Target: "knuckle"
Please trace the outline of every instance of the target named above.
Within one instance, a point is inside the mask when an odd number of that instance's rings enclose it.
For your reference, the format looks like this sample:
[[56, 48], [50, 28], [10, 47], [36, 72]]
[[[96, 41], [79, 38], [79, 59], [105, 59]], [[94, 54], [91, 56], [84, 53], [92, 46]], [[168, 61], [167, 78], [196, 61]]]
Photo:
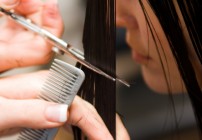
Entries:
[[59, 12], [57, 4], [53, 3], [48, 3], [44, 6], [45, 12], [45, 14], [49, 17], [53, 19], [57, 19], [59, 16]]
[[89, 114], [84, 110], [77, 111], [79, 110], [76, 111], [71, 113], [70, 112], [70, 116], [68, 120], [69, 123], [75, 126], [81, 127], [85, 125], [86, 123], [87, 125], [88, 118], [87, 114]]
[[95, 107], [91, 104], [88, 102], [84, 100], [84, 102], [88, 108], [89, 109], [94, 112], [97, 113], [97, 111]]
[[74, 125], [77, 126], [85, 125], [87, 122], [87, 118], [85, 116], [81, 116], [78, 120], [77, 119]]
[[16, 65], [16, 67], [22, 67], [24, 64], [23, 58], [22, 57], [18, 57], [20, 58], [17, 58], [14, 60]]

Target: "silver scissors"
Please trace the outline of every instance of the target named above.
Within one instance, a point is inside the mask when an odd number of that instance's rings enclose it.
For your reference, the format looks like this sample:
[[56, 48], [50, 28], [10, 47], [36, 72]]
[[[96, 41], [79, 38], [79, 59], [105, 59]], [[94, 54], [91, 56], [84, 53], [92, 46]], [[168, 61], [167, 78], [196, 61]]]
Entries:
[[0, 11], [6, 15], [10, 17], [18, 23], [27, 29], [28, 29], [38, 34], [43, 37], [49, 42], [57, 48], [52, 49], [56, 52], [60, 53], [60, 54], [64, 53], [68, 55], [77, 60], [77, 61], [91, 70], [113, 81], [117, 81], [129, 87], [130, 87], [130, 84], [127, 82], [117, 77], [115, 78], [106, 73], [105, 72], [89, 63], [90, 62], [85, 61], [85, 59], [82, 53], [77, 49], [76, 49], [69, 44], [63, 40], [55, 36], [46, 30], [42, 28], [41, 28], [35, 24], [29, 19], [27, 19], [22, 16], [15, 14], [14, 12], [8, 11], [0, 7]]

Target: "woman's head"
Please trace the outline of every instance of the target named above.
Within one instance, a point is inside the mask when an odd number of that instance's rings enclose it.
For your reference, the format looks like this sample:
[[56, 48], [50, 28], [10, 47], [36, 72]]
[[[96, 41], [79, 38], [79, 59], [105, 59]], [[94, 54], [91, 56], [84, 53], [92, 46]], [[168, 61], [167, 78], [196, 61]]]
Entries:
[[[178, 48], [184, 49], [183, 41], [186, 45], [188, 50], [188, 55], [196, 73], [198, 81], [202, 87], [202, 78], [200, 75], [202, 68], [201, 64], [194, 50], [193, 43], [190, 37], [189, 32], [187, 29], [188, 26], [185, 24], [185, 20], [182, 15], [185, 11], [181, 11], [179, 5], [177, 1], [167, 0], [163, 2], [159, 0], [139, 0], [117, 0], [117, 25], [127, 28], [127, 41], [132, 51], [132, 55], [135, 61], [139, 62], [141, 65], [144, 78], [146, 82], [150, 87], [156, 91], [161, 92], [182, 92], [186, 90], [182, 79], [180, 75], [179, 66], [179, 62], [176, 62], [176, 57], [175, 50], [171, 47], [177, 47], [173, 42], [168, 34], [169, 31], [166, 32], [165, 29], [172, 31], [178, 31], [178, 27], [174, 27], [174, 23], [171, 27], [171, 22], [165, 20], [169, 20], [169, 15], [160, 8], [167, 8], [163, 7], [164, 3], [168, 5], [170, 4], [169, 9], [165, 9], [173, 15], [176, 13], [179, 18], [181, 29], [182, 36], [177, 37], [177, 34], [174, 34], [176, 41], [180, 40]], [[173, 23], [178, 22], [177, 17]], [[162, 16], [167, 17], [163, 19]], [[172, 3], [173, 5], [174, 8], [172, 8]]]

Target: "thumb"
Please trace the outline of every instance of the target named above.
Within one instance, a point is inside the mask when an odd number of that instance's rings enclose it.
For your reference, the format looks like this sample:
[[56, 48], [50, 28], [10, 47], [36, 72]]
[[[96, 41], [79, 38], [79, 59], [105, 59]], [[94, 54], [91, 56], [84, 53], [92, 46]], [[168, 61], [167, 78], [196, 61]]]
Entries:
[[20, 0], [0, 0], [0, 5], [1, 7], [6, 9], [9, 10], [15, 8], [18, 4], [19, 6]]
[[36, 100], [12, 100], [0, 97], [0, 111], [1, 109], [0, 118], [0, 127], [1, 125], [0, 131], [5, 129], [18, 127], [37, 128], [49, 128], [61, 126], [67, 119], [67, 110], [68, 106], [66, 105], [61, 105], [54, 103], [47, 102], [42, 100], [34, 99]]

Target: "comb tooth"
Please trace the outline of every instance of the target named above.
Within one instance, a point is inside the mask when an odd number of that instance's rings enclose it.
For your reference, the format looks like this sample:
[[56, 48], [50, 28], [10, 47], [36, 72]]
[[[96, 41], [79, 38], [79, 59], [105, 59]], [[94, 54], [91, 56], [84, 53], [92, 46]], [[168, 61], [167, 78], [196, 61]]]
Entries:
[[[51, 95], [57, 97], [59, 95], [60, 95], [61, 92], [64, 92], [56, 88], [52, 87], [50, 86], [52, 85], [48, 85], [45, 87], [43, 88], [46, 89], [50, 91], [52, 91], [53, 94]], [[58, 93], [60, 94], [57, 94]]]
[[21, 137], [19, 137], [19, 140], [38, 140], [36, 139], [41, 138], [46, 137], [45, 133], [44, 133], [46, 129], [41, 130], [27, 129], [23, 129], [25, 130], [21, 132]]
[[38, 130], [30, 129], [31, 130], [27, 130], [23, 131], [22, 135], [21, 133], [22, 137], [20, 137], [21, 139], [32, 140], [39, 140], [40, 139], [41, 140], [43, 137], [43, 139], [47, 137], [48, 136], [43, 133], [38, 133]]
[[[47, 85], [44, 87], [49, 87], [50, 88], [58, 93], [63, 92], [61, 93], [68, 93], [69, 92], [70, 94], [72, 89], [65, 85], [65, 83], [61, 84], [61, 86], [59, 85], [54, 84], [56, 83], [47, 82]], [[67, 94], [63, 94], [65, 95]], [[48, 86], [48, 84], [49, 84], [49, 85]]]
[[[65, 86], [70, 88], [72, 91], [72, 88], [74, 85], [72, 82], [66, 81], [60, 78], [55, 76], [55, 75], [52, 76], [50, 76], [50, 80], [47, 81], [48, 84], [48, 82], [54, 84], [55, 84], [61, 87], [63, 87], [65, 84]], [[52, 77], [54, 76], [54, 78]], [[46, 87], [46, 84], [45, 85]]]
[[63, 69], [65, 68], [55, 62], [53, 66], [54, 68], [54, 65], [61, 70], [66, 74], [68, 74], [72, 77], [76, 79], [78, 77], [76, 75], [71, 73], [65, 69]]
[[37, 96], [39, 99], [42, 99], [46, 101], [52, 101], [44, 95], [42, 94], [41, 94]]
[[72, 78], [67, 75], [62, 75], [57, 73], [57, 71], [55, 71], [51, 69], [52, 70], [50, 70], [52, 75], [58, 77], [56, 78], [61, 78], [63, 80], [67, 80], [65, 81], [69, 80], [69, 84], [70, 82], [73, 86], [74, 83], [72, 82], [76, 80]]
[[77, 74], [72, 72], [71, 70], [66, 70], [66, 68], [58, 64], [55, 64], [50, 68], [56, 70], [58, 72], [63, 74], [68, 75], [72, 78], [76, 79], [77, 78]]
[[[43, 87], [42, 86], [41, 92], [38, 96], [38, 98], [48, 101], [64, 104], [64, 103], [70, 105], [70, 104], [75, 96], [83, 81], [85, 76], [83, 72], [77, 68], [68, 64], [65, 63], [59, 60], [54, 60], [51, 67], [50, 72], [47, 79], [46, 80]], [[24, 129], [20, 134], [18, 138], [18, 140], [51, 140], [55, 139], [53, 138], [57, 131], [57, 129], [42, 129], [38, 130], [30, 129]]]
[[[72, 88], [72, 86], [68, 86], [67, 82], [63, 80], [60, 80], [57, 78], [59, 80], [57, 83], [56, 80], [53, 80], [52, 77], [48, 79], [47, 80], [44, 87], [42, 88], [44, 92], [43, 94], [46, 94], [47, 91], [47, 94], [51, 92], [52, 94], [47, 95], [50, 96], [56, 96], [57, 99], [59, 94], [61, 98], [63, 94], [65, 96], [70, 93], [71, 93]], [[47, 96], [45, 98], [47, 101]], [[69, 88], [67, 87], [71, 87], [71, 88]], [[60, 81], [60, 83], [58, 82]], [[58, 84], [55, 84], [56, 83]], [[59, 90], [60, 89], [62, 90]], [[64, 90], [65, 89], [67, 90]]]
[[21, 136], [19, 136], [18, 140], [27, 140], [27, 139]]
[[[76, 80], [72, 81], [74, 80], [69, 81], [71, 80], [64, 79], [67, 77], [61, 76], [59, 75], [53, 72], [51, 74], [53, 75], [48, 78], [52, 78], [56, 81], [57, 78], [57, 82], [64, 83], [62, 84], [66, 83], [64, 84], [68, 86], [71, 88], [73, 87], [75, 82], [76, 82]], [[54, 77], [56, 78], [53, 78]], [[47, 79], [47, 81], [48, 81], [48, 80]]]
[[67, 87], [64, 85], [62, 85], [60, 86], [53, 83], [47, 82], [47, 86], [45, 87], [49, 88], [51, 86], [53, 87], [49, 89], [54, 89], [55, 92], [56, 90], [55, 95], [61, 94], [64, 95], [69, 95], [69, 92], [70, 94], [72, 89], [68, 87]]
[[51, 96], [49, 96], [45, 94], [43, 94], [43, 93], [47, 93], [43, 91], [41, 92], [42, 94], [39, 95], [39, 97], [47, 101], [59, 102], [57, 101], [59, 100], [57, 100]]
[[[36, 130], [32, 133], [35, 133], [39, 135], [41, 135], [45, 132], [43, 131], [46, 131], [46, 129], [36, 129], [38, 130], [34, 129]], [[32, 129], [26, 129], [24, 130], [32, 132]]]
[[25, 139], [24, 136], [23, 137], [21, 132], [20, 135], [17, 140], [24, 140]]
[[56, 68], [58, 67], [52, 66], [51, 69], [52, 70], [59, 74], [63, 76], [65, 76], [70, 80], [74, 80], [75, 78], [76, 77], [72, 77], [72, 75], [68, 73], [64, 73], [62, 70], [58, 69]]
[[72, 89], [66, 86], [67, 83], [64, 81], [64, 83], [60, 83], [49, 80], [50, 81], [47, 81], [46, 85], [48, 85], [52, 86], [52, 88], [60, 90], [59, 91], [59, 93], [64, 91], [65, 92], [70, 92], [71, 90]]
[[23, 134], [31, 138], [36, 139], [39, 137], [42, 137], [43, 135], [43, 133], [40, 134], [36, 133], [37, 131], [38, 130], [34, 131], [30, 131], [32, 130], [27, 131], [26, 129], [26, 132], [25, 130]]
[[27, 140], [33, 140], [35, 139], [31, 139], [33, 138], [29, 136], [24, 133], [21, 133], [21, 137], [19, 138], [25, 138]]
[[[50, 103], [51, 99], [46, 96], [42, 94], [37, 97], [46, 101], [49, 101]], [[54, 102], [55, 102], [55, 101], [54, 100]]]
[[26, 140], [28, 139], [24, 139], [26, 138], [20, 136], [18, 139], [19, 140]]
[[70, 87], [71, 88], [74, 86], [72, 85], [67, 84], [70, 82], [66, 81], [65, 81], [55, 77], [51, 76], [49, 77], [51, 78], [46, 81], [50, 83], [50, 81], [53, 83], [58, 85], [61, 86], [69, 87], [69, 88], [71, 91]]
[[52, 85], [54, 89], [55, 88], [56, 88], [60, 90], [61, 91], [66, 92], [64, 93], [71, 92], [74, 86], [75, 85], [70, 85], [69, 83], [65, 81], [62, 83], [55, 82], [57, 83], [50, 81], [52, 80], [48, 81], [47, 81], [46, 85]]

